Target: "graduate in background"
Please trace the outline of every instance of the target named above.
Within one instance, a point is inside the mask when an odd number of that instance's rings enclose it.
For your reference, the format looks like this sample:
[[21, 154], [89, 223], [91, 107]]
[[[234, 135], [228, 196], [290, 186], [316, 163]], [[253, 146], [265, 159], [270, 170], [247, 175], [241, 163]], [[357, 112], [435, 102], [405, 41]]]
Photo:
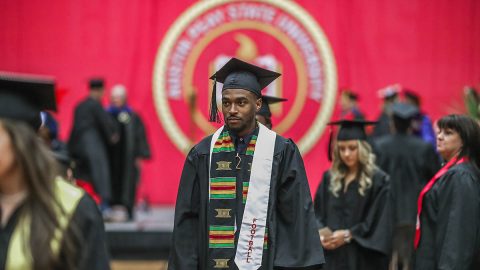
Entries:
[[377, 120], [377, 122], [371, 135], [373, 139], [380, 137], [384, 135], [391, 134], [391, 126], [390, 121], [392, 113], [392, 107], [394, 103], [398, 101], [399, 94], [402, 88], [400, 84], [393, 84], [395, 85], [390, 85], [382, 89], [377, 92], [378, 96], [383, 99], [382, 111], [380, 115]]
[[343, 120], [330, 123], [330, 125], [341, 125], [333, 151], [333, 163], [331, 169], [324, 173], [322, 181], [316, 193], [314, 204], [322, 244], [325, 250], [326, 263], [323, 269], [334, 270], [380, 270], [388, 268], [388, 258], [391, 233], [389, 180], [387, 174], [375, 166], [375, 158], [367, 141], [364, 126], [375, 123], [361, 120]]
[[341, 109], [340, 116], [341, 119], [347, 119], [362, 120], [365, 118], [363, 113], [360, 110], [358, 104], [359, 95], [347, 88], [341, 90], [340, 101], [340, 105]]
[[421, 109], [421, 100], [419, 95], [411, 90], [405, 88], [403, 91], [405, 102], [411, 104], [417, 108], [418, 112], [414, 119], [413, 124], [413, 131], [415, 135], [419, 137], [426, 142], [430, 143], [435, 149], [436, 145], [436, 135], [433, 127], [431, 118], [424, 112]]
[[48, 79], [1, 72], [0, 77], [0, 207], [1, 218], [0, 235], [2, 241], [0, 248], [0, 269], [33, 269], [37, 270], [50, 269], [109, 269], [109, 261], [106, 249], [103, 222], [97, 207], [90, 197], [82, 190], [59, 178], [55, 160], [52, 153], [36, 134], [41, 123], [40, 110], [55, 110], [54, 82]]
[[418, 199], [417, 222], [415, 240], [415, 269], [423, 270], [444, 269], [469, 270], [480, 269], [480, 151], [480, 128], [478, 122], [467, 116], [461, 115], [448, 115], [438, 120], [437, 151], [447, 163], [435, 175], [422, 190]]
[[90, 79], [89, 86], [89, 96], [77, 105], [75, 109], [73, 124], [68, 144], [69, 152], [75, 160], [77, 166], [75, 171], [76, 177], [90, 181], [101, 198], [101, 210], [107, 220], [111, 212], [110, 206], [111, 194], [111, 179], [107, 146], [117, 142], [120, 139], [113, 120], [103, 108], [101, 102], [102, 97], [104, 93], [104, 80], [99, 78]]
[[256, 120], [260, 123], [266, 126], [267, 128], [272, 129], [272, 119], [271, 121], [272, 114], [270, 109], [270, 105], [273, 104], [280, 102], [284, 102], [289, 100], [285, 98], [281, 98], [272, 96], [262, 95], [262, 104], [260, 109], [256, 114]]
[[432, 145], [415, 136], [412, 129], [412, 122], [418, 114], [418, 109], [412, 105], [405, 103], [395, 103], [393, 106], [393, 114], [391, 122], [393, 125], [393, 134], [384, 136], [377, 139], [375, 145], [378, 166], [386, 172], [390, 177], [392, 200], [392, 210], [394, 227], [392, 265], [393, 269], [411, 269], [412, 265], [413, 245], [417, 207], [417, 199], [420, 192], [423, 187], [433, 175], [437, 172], [440, 167], [440, 162], [436, 153]]
[[[292, 140], [283, 138], [256, 121], [255, 115], [262, 105], [261, 90], [281, 75], [233, 58], [210, 78], [222, 83], [222, 111], [225, 125], [193, 147], [187, 156], [180, 181], [175, 210], [175, 217], [172, 244], [168, 268], [172, 270], [239, 269], [261, 269], [265, 270], [280, 269], [321, 269], [324, 260], [317, 229], [309, 187], [302, 158], [298, 149]], [[213, 88], [210, 121], [219, 121], [216, 102], [216, 88]]]

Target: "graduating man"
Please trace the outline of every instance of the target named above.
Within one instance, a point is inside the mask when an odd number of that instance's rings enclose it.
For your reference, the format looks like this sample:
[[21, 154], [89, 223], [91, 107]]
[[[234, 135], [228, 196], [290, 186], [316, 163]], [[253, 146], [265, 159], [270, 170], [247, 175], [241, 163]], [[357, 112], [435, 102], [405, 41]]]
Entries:
[[401, 266], [405, 269], [411, 269], [411, 262], [413, 251], [413, 245], [417, 208], [417, 198], [422, 188], [431, 177], [437, 172], [440, 167], [440, 162], [432, 145], [413, 135], [411, 123], [418, 113], [418, 109], [412, 105], [404, 103], [395, 103], [392, 108], [393, 115], [392, 120], [394, 127], [394, 133], [377, 139], [376, 144], [378, 166], [390, 175], [391, 187], [391, 192], [393, 200], [393, 220], [395, 227], [394, 231], [392, 265], [396, 267]]
[[256, 120], [260, 123], [266, 126], [267, 128], [272, 129], [272, 122], [271, 118], [272, 114], [270, 109], [270, 105], [275, 103], [287, 101], [287, 99], [286, 98], [282, 98], [271, 96], [263, 95], [262, 98], [262, 104], [260, 109], [256, 114]]
[[320, 269], [324, 262], [323, 251], [320, 245], [310, 192], [302, 159], [298, 149], [292, 140], [281, 137], [255, 121], [255, 114], [262, 105], [261, 90], [281, 75], [233, 58], [210, 78], [215, 80], [209, 121], [219, 121], [215, 96], [216, 81], [222, 82], [222, 109], [225, 125], [193, 147], [187, 156], [181, 177], [176, 205], [172, 248], [169, 263], [169, 269], [264, 269]]

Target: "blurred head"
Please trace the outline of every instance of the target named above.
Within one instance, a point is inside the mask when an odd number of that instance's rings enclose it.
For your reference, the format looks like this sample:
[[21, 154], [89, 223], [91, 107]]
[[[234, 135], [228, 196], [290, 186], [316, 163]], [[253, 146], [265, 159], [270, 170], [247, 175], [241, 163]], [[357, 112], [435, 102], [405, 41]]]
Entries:
[[357, 179], [359, 182], [359, 194], [364, 195], [366, 190], [371, 186], [375, 165], [375, 157], [369, 144], [364, 140], [340, 140], [335, 144], [333, 152], [333, 162], [331, 170], [332, 178], [330, 189], [334, 195], [338, 196], [338, 192], [340, 191], [342, 185], [342, 181], [348, 173], [351, 173], [351, 170], [356, 170]]
[[358, 99], [358, 95], [347, 89], [344, 89], [340, 97], [340, 105], [342, 109], [342, 110], [346, 111], [356, 107]]
[[418, 107], [420, 107], [420, 96], [411, 90], [408, 89], [404, 89], [404, 92], [405, 102], [415, 106]]
[[478, 166], [480, 165], [480, 128], [478, 123], [470, 117], [463, 115], [450, 115], [443, 117], [438, 121], [437, 150], [446, 161], [458, 155], [459, 158], [463, 157], [467, 157]]
[[228, 128], [239, 136], [243, 136], [246, 135], [255, 128], [256, 117], [255, 119], [256, 112], [260, 109], [262, 103], [261, 97], [259, 97], [250, 91], [242, 89], [227, 89], [222, 91], [222, 111], [225, 123]]
[[89, 93], [91, 97], [97, 100], [101, 100], [102, 96], [103, 98], [104, 90], [104, 80], [101, 78], [91, 78], [89, 82]]
[[116, 107], [121, 107], [125, 105], [126, 103], [126, 101], [127, 95], [125, 86], [124, 86], [120, 84], [116, 84], [112, 89], [110, 100], [111, 104]]

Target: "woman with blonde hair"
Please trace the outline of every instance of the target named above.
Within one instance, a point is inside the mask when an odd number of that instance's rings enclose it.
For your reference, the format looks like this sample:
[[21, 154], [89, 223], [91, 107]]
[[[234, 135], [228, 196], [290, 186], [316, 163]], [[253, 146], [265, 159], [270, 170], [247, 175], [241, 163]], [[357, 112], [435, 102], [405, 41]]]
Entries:
[[390, 247], [391, 225], [389, 214], [389, 184], [388, 177], [385, 173], [375, 166], [375, 158], [371, 148], [367, 141], [364, 126], [375, 123], [361, 120], [343, 120], [329, 124], [340, 126], [333, 152], [333, 161], [331, 169], [324, 173], [322, 182], [317, 190], [314, 203], [321, 241], [325, 251], [326, 264], [324, 269], [333, 269], [337, 270], [346, 269], [350, 270], [365, 269], [388, 269], [388, 255]]
[[0, 74], [0, 228], [0, 269], [12, 270], [16, 269], [35, 270], [60, 269], [109, 269], [108, 255], [106, 250], [103, 223], [98, 209], [92, 199], [80, 189], [57, 177], [59, 175], [53, 154], [35, 133], [40, 126], [40, 109], [55, 109], [53, 82], [44, 80]]

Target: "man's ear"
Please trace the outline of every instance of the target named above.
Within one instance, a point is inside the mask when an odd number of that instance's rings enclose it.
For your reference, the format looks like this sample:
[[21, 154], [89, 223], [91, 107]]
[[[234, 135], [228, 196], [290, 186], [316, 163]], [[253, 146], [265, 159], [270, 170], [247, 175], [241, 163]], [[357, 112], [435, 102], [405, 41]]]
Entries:
[[256, 101], [256, 111], [257, 113], [260, 109], [262, 105], [262, 98], [257, 98]]

